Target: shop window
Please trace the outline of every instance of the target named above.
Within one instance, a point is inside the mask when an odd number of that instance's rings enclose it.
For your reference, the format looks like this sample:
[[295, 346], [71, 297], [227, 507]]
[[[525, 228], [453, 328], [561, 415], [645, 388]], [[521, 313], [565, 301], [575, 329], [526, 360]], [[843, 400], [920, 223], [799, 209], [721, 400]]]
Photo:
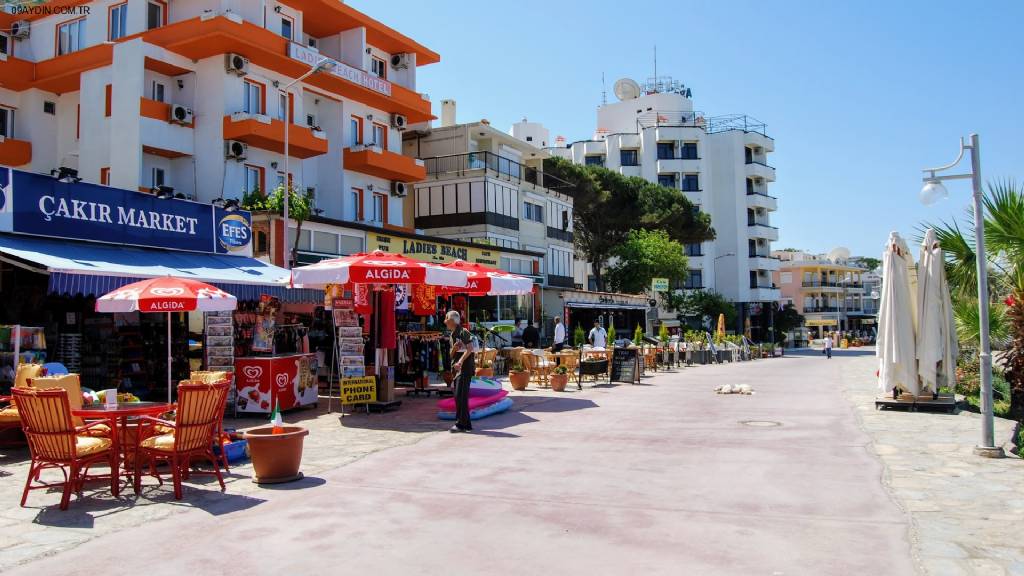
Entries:
[[167, 3], [160, 0], [149, 0], [147, 7], [147, 30], [151, 30], [165, 25], [167, 21]]
[[113, 42], [127, 35], [126, 34], [128, 4], [125, 2], [120, 4], [114, 5], [109, 8], [108, 27], [108, 39]]
[[85, 47], [85, 18], [83, 17], [58, 25], [57, 30], [57, 55], [62, 55], [71, 53], [79, 50]]
[[264, 114], [264, 85], [253, 81], [246, 80], [243, 82], [244, 90], [244, 112], [251, 114]]
[[386, 62], [382, 59], [375, 57], [371, 57], [371, 72], [376, 76], [382, 79], [386, 79], [387, 75], [387, 66]]
[[14, 138], [14, 123], [15, 109], [0, 107], [0, 136], [4, 136], [6, 138]]

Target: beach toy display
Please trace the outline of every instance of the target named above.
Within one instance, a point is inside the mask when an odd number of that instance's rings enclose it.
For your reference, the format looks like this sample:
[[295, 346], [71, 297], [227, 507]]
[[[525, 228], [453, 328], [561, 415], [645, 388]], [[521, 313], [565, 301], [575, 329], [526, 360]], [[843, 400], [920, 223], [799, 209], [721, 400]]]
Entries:
[[[470, 420], [475, 420], [508, 410], [513, 404], [513, 400], [508, 397], [508, 391], [502, 389], [499, 381], [491, 378], [475, 377], [471, 380], [469, 395]], [[446, 398], [438, 401], [438, 418], [444, 420], [455, 420], [455, 398]]]

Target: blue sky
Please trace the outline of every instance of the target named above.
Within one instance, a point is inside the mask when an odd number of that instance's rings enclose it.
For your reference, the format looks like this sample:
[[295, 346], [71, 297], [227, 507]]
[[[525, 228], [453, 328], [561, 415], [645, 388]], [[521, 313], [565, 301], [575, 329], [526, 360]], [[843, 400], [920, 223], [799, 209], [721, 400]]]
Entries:
[[779, 199], [779, 211], [773, 215], [781, 237], [775, 246], [825, 251], [842, 244], [857, 254], [878, 255], [890, 230], [912, 235], [919, 222], [958, 216], [971, 200], [968, 182], [949, 183], [950, 199], [932, 208], [919, 204], [921, 168], [949, 163], [957, 153], [959, 136], [980, 133], [983, 178], [1024, 178], [1024, 115], [1019, 108], [1024, 90], [1024, 48], [1019, 39], [1024, 3], [1008, 1], [967, 2], [653, 1], [560, 0], [501, 2], [350, 0], [350, 4], [441, 53], [442, 62], [419, 68], [418, 90], [428, 93], [437, 108], [442, 97], [457, 99], [459, 122], [486, 118], [504, 131], [525, 115], [571, 141], [589, 137], [595, 128], [595, 109], [600, 102], [602, 71], [610, 84], [624, 75], [641, 81], [652, 74], [652, 49], [657, 43], [659, 75], [670, 74], [692, 88], [695, 108], [711, 115], [745, 113], [764, 121], [777, 146], [769, 161], [777, 168], [777, 180], [768, 190]]

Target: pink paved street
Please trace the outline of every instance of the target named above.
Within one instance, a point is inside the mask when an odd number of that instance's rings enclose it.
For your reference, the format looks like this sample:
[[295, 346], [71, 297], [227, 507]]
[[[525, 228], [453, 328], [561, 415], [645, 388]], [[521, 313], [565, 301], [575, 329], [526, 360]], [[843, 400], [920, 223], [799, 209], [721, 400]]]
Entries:
[[[261, 500], [228, 494], [219, 505], [96, 538], [70, 551], [9, 571], [13, 574], [204, 574], [270, 575], [331, 573], [420, 574], [913, 574], [907, 518], [881, 486], [882, 469], [838, 384], [841, 364], [857, 361], [850, 352], [828, 361], [817, 355], [685, 369], [644, 379], [644, 385], [598, 388], [544, 402], [480, 422], [473, 435], [430, 434], [418, 443], [379, 452], [295, 484], [258, 492]], [[722, 383], [754, 385], [754, 396], [716, 396], [711, 389]]]

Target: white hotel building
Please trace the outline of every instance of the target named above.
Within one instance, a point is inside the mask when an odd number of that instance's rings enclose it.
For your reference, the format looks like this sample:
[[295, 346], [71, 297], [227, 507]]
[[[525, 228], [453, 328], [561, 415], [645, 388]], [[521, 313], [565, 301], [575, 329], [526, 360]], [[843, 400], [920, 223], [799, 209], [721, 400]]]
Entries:
[[[0, 165], [44, 174], [60, 168], [74, 169], [83, 181], [127, 189], [179, 194], [203, 203], [241, 198], [245, 192], [272, 190], [288, 176], [299, 189], [314, 193], [316, 210], [322, 220], [356, 222], [371, 227], [402, 226], [404, 184], [422, 180], [426, 174], [422, 162], [402, 155], [402, 131], [407, 124], [432, 119], [430, 101], [416, 90], [416, 67], [439, 61], [438, 53], [337, 0], [54, 0], [29, 13], [0, 12]], [[317, 246], [303, 240], [303, 249], [326, 254], [360, 248], [327, 234]], [[333, 60], [333, 68], [293, 83], [323, 57]], [[279, 233], [267, 242], [276, 252], [271, 259], [280, 262], [282, 241]], [[307, 233], [332, 226], [313, 222], [304, 227]], [[289, 160], [285, 161], [285, 123], [288, 117]]]
[[[777, 199], [769, 194], [768, 184], [775, 181], [775, 169], [768, 164], [768, 154], [774, 151], [774, 140], [765, 133], [765, 125], [747, 116], [710, 117], [694, 109], [689, 90], [671, 79], [660, 79], [640, 86], [628, 79], [615, 84], [620, 101], [599, 106], [597, 113], [597, 129], [592, 139], [565, 144], [560, 139], [550, 151], [580, 164], [601, 165], [627, 176], [637, 176], [680, 190], [692, 202], [709, 215], [716, 233], [716, 240], [686, 246], [690, 267], [688, 276], [677, 288], [715, 290], [737, 304], [740, 324], [763, 303], [779, 301], [779, 290], [772, 282], [772, 272], [778, 269], [779, 261], [771, 256], [771, 242], [778, 240], [778, 229], [771, 225], [771, 215], [777, 208]], [[590, 268], [580, 265], [577, 281], [589, 285]], [[666, 319], [675, 317], [663, 311], [659, 315]], [[741, 324], [733, 328], [740, 332], [744, 329]]]

